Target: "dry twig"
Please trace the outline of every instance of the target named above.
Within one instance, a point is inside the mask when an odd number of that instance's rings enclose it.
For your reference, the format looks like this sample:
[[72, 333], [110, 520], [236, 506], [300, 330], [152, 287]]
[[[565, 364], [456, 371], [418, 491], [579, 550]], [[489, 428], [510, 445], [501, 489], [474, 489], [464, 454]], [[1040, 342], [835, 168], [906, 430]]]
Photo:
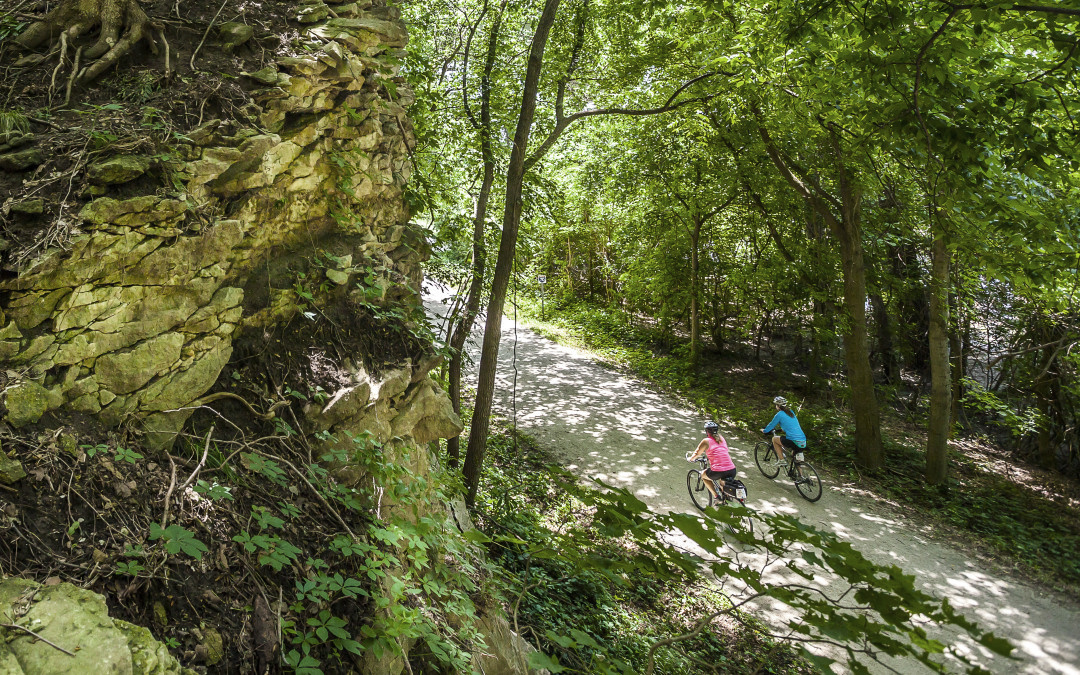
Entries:
[[165, 37], [164, 30], [160, 28], [159, 32], [159, 36], [165, 47], [165, 81], [171, 79], [172, 73], [170, 59], [170, 46]]
[[62, 107], [67, 107], [70, 101], [72, 86], [79, 69], [81, 57], [84, 48], [81, 45], [77, 50], [75, 56], [72, 71], [66, 84], [65, 95]]
[[208, 452], [210, 445], [211, 437], [214, 429], [214, 425], [211, 425], [207, 433], [203, 453], [201, 458], [195, 469], [181, 487], [181, 491], [185, 490], [195, 479], [207, 460]]
[[60, 55], [57, 65], [53, 71], [51, 76], [49, 92], [50, 106], [51, 104], [52, 94], [56, 86], [56, 79], [57, 75], [65, 63], [66, 59], [68, 45], [67, 32], [65, 31], [60, 34]]
[[171, 472], [170, 484], [166, 493], [164, 501], [164, 507], [161, 526], [164, 530], [167, 525], [169, 514], [170, 500], [176, 484], [176, 466], [173, 459], [170, 455], [169, 457]]
[[39, 640], [68, 655], [74, 657], [74, 653], [57, 645], [39, 634], [23, 626], [12, 623], [7, 624], [0, 624], [1, 627], [21, 630]]
[[208, 26], [200, 42], [194, 51], [190, 60], [189, 65], [192, 71], [195, 71], [194, 62], [196, 57], [218, 17], [228, 2], [228, 0], [224, 0]]

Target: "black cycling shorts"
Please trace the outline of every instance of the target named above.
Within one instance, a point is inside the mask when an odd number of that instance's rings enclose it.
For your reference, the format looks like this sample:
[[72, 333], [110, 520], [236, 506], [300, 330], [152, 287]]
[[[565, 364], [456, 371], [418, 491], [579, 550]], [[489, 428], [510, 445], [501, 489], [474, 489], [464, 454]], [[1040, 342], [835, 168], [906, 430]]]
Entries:
[[796, 443], [785, 436], [781, 437], [781, 442], [783, 447], [791, 449], [795, 451], [803, 451], [807, 448], [799, 447]]
[[737, 469], [733, 469], [725, 471], [715, 471], [711, 469], [705, 469], [705, 475], [711, 479], [719, 479], [725, 481], [725, 482], [736, 477]]

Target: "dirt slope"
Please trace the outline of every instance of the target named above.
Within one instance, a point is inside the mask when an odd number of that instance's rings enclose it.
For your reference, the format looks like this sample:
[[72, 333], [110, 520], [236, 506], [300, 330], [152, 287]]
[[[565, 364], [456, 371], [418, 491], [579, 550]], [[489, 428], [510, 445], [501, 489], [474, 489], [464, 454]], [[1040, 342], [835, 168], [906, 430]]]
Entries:
[[[517, 425], [561, 459], [562, 465], [584, 477], [596, 477], [616, 486], [626, 487], [657, 512], [693, 511], [686, 489], [684, 453], [700, 442], [703, 419], [670, 397], [655, 393], [641, 383], [602, 366], [585, 353], [555, 344], [505, 319], [495, 402], [499, 412], [510, 415], [516, 406]], [[825, 474], [826, 494], [814, 505], [801, 498], [790, 481], [765, 479], [756, 468], [752, 455], [753, 442], [733, 436], [724, 428], [741, 477], [748, 487], [751, 507], [770, 513], [796, 513], [805, 522], [847, 538], [869, 558], [880, 563], [894, 563], [916, 576], [923, 590], [945, 597], [970, 618], [1016, 645], [1019, 661], [1004, 660], [969, 640], [958, 642], [958, 649], [993, 673], [1054, 673], [1080, 675], [1080, 607], [1049, 596], [1020, 581], [999, 577], [963, 553], [913, 527], [888, 505], [837, 487]], [[760, 617], [778, 627], [792, 617], [784, 606], [760, 606]], [[918, 663], [890, 663], [901, 672], [929, 672]], [[429, 308], [444, 309], [438, 291], [428, 291]], [[953, 635], [931, 635], [947, 643], [957, 642]], [[834, 580], [814, 579], [827, 591]], [[762, 411], [762, 426], [770, 419], [770, 411]], [[678, 545], [693, 546], [688, 542], [672, 541]]]

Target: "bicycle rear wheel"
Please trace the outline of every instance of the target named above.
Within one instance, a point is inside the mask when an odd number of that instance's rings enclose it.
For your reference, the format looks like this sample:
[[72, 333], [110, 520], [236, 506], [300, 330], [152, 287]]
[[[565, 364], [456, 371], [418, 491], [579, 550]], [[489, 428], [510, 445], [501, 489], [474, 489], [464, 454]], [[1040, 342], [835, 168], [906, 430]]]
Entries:
[[818, 475], [813, 466], [808, 463], [796, 463], [793, 479], [797, 489], [804, 498], [811, 502], [816, 502], [822, 495], [822, 486]]
[[754, 451], [755, 461], [759, 469], [764, 476], [771, 479], [775, 478], [779, 475], [780, 469], [780, 462], [773, 444], [769, 441], [762, 441], [757, 443]]
[[[736, 534], [741, 529], [745, 529], [748, 533], [753, 534], [753, 520], [749, 516], [745, 516], [726, 525], [727, 530], [732, 534]], [[725, 507], [737, 504], [745, 507], [745, 502], [728, 493], [722, 503]]]
[[705, 484], [705, 479], [699, 470], [695, 469], [691, 469], [687, 475], [687, 487], [692, 501], [697, 508], [702, 511], [711, 505], [713, 500], [712, 494]]

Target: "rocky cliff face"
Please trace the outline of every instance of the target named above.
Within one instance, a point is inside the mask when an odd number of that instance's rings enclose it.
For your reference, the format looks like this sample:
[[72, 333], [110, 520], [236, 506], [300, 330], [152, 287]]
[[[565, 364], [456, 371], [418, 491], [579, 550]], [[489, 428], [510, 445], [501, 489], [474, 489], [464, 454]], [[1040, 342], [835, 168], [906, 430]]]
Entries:
[[[357, 313], [371, 319], [396, 308], [415, 306], [426, 243], [410, 225], [403, 192], [410, 175], [409, 150], [414, 141], [406, 110], [413, 96], [396, 71], [407, 36], [395, 10], [368, 2], [328, 5], [315, 1], [297, 9], [309, 51], [243, 74], [249, 96], [250, 126], [214, 119], [176, 136], [169, 158], [122, 154], [100, 157], [72, 179], [84, 182], [87, 201], [71, 214], [70, 239], [23, 258], [14, 277], [0, 281], [0, 356], [9, 374], [4, 395], [6, 421], [16, 427], [37, 422], [49, 411], [91, 414], [110, 425], [135, 424], [147, 431], [148, 444], [166, 447], [218, 380], [239, 341], [261, 342], [273, 329], [352, 318], [351, 335], [373, 331], [355, 320]], [[335, 375], [308, 409], [311, 432], [342, 425], [372, 429], [384, 438], [415, 435], [419, 443], [456, 433], [459, 424], [426, 374], [433, 362], [415, 344], [391, 364], [373, 362], [373, 354], [352, 353], [337, 362]], [[8, 211], [34, 213], [32, 181], [26, 190], [6, 201]], [[261, 411], [283, 392], [266, 392], [265, 401], [248, 401]], [[140, 179], [155, 164], [165, 185]], [[351, 347], [374, 352], [372, 341], [355, 340]]]
[[[462, 544], [445, 514], [426, 443], [460, 433], [461, 423], [429, 372], [437, 363], [419, 299], [421, 263], [429, 253], [423, 232], [410, 225], [406, 194], [414, 136], [406, 111], [414, 96], [398, 73], [407, 36], [396, 9], [357, 3], [269, 0], [251, 18], [265, 33], [233, 21], [214, 27], [213, 7], [186, 10], [216, 31], [203, 55], [205, 71], [176, 73], [166, 60], [166, 84], [156, 92], [142, 75], [115, 74], [82, 113], [20, 123], [0, 109], [0, 416], [0, 532], [5, 572], [26, 576], [0, 589], [0, 598], [27, 619], [51, 635], [66, 634], [72, 621], [91, 628], [121, 672], [180, 672], [166, 648], [118, 617], [153, 626], [183, 664], [230, 671], [276, 672], [284, 661], [296, 668], [311, 645], [298, 629], [332, 611], [351, 636], [379, 646], [361, 654], [328, 638], [314, 647], [330, 672], [397, 673], [407, 671], [418, 634], [432, 640], [471, 635], [477, 652], [454, 657], [490, 671], [525, 672], [525, 657], [494, 603], [474, 617], [470, 600], [445, 604], [445, 585], [476, 593], [469, 566], [452, 559]], [[25, 639], [0, 653], [0, 671], [53, 673], [51, 646]], [[18, 81], [32, 110], [54, 94], [40, 54]], [[194, 63], [198, 34], [170, 32], [173, 49]], [[150, 18], [174, 12], [172, 0], [153, 0]], [[435, 564], [398, 542], [403, 531]], [[58, 557], [64, 574], [86, 593], [52, 576]], [[56, 609], [60, 598], [93, 611]], [[396, 622], [404, 611], [416, 625], [409, 632]], [[186, 95], [162, 112], [158, 99]], [[142, 106], [111, 102], [148, 95]]]

